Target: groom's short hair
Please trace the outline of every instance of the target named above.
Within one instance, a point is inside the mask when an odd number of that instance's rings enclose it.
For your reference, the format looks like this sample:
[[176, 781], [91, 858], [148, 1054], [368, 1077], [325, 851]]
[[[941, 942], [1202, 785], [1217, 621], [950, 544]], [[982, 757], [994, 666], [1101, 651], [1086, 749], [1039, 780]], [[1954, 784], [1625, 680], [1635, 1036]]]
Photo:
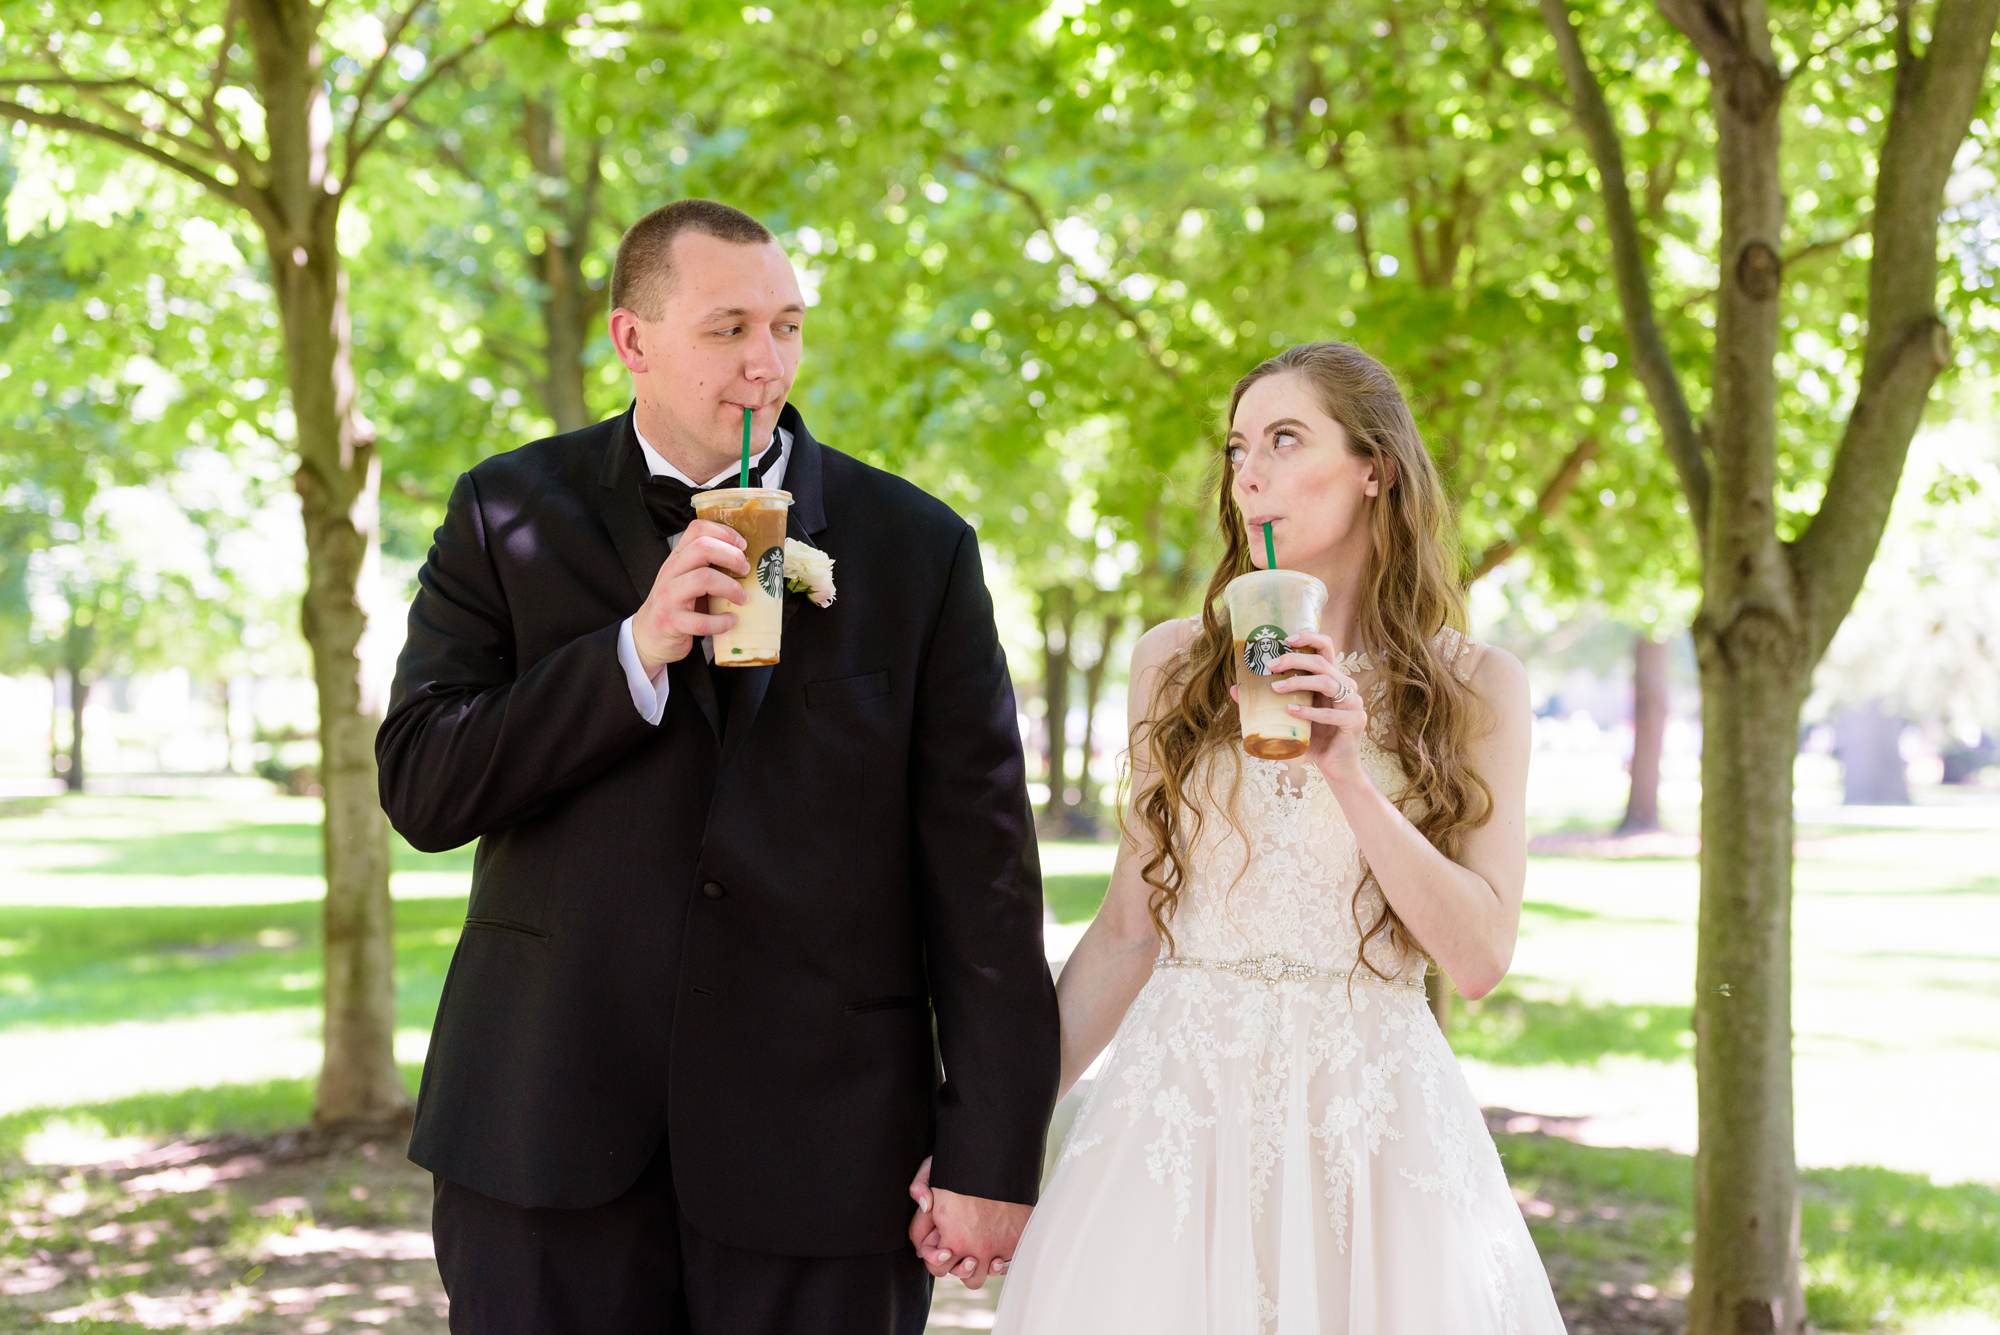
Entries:
[[653, 210], [627, 230], [617, 248], [609, 294], [612, 307], [631, 310], [649, 322], [660, 319], [674, 286], [673, 243], [682, 232], [694, 231], [736, 244], [753, 245], [774, 242], [775, 236], [756, 219], [730, 206], [705, 199], [683, 199]]

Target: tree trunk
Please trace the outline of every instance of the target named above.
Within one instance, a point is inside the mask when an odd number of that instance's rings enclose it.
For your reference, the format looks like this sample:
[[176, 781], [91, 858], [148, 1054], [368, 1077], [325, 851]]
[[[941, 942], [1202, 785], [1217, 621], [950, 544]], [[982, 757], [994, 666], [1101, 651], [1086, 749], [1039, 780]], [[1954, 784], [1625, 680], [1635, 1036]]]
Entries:
[[324, 1058], [313, 1120], [323, 1128], [387, 1129], [407, 1120], [410, 1101], [394, 1059], [393, 910], [389, 892], [389, 828], [380, 807], [373, 744], [382, 708], [365, 681], [360, 651], [379, 560], [379, 457], [355, 400], [345, 279], [335, 239], [341, 187], [327, 176], [331, 119], [318, 46], [318, 15], [302, 0], [260, 0], [245, 7], [256, 56], [270, 146], [270, 183], [247, 202], [264, 233], [279, 310], [298, 455], [295, 475], [306, 533], [308, 582], [302, 605], [302, 629], [312, 653], [320, 716], [321, 780], [324, 796]]
[[393, 907], [389, 892], [389, 828], [380, 806], [373, 744], [383, 704], [369, 691], [360, 650], [379, 562], [379, 459], [355, 411], [344, 281], [333, 242], [332, 209], [328, 207], [320, 246], [308, 248], [306, 266], [289, 266], [279, 286], [288, 376], [297, 424], [297, 475], [307, 539], [308, 586], [302, 604], [302, 628], [312, 653], [320, 716], [320, 779], [324, 795], [324, 1055], [315, 1113], [319, 1126], [376, 1126], [401, 1121], [410, 1103], [394, 1059]]
[[1040, 602], [1040, 620], [1044, 643], [1045, 758], [1049, 796], [1044, 809], [1044, 822], [1051, 836], [1068, 834], [1074, 808], [1068, 799], [1066, 718], [1069, 702], [1069, 687], [1076, 608], [1072, 591], [1061, 586], [1043, 591]]
[[70, 689], [71, 732], [68, 770], [64, 776], [66, 789], [71, 792], [83, 792], [85, 779], [84, 758], [84, 707], [88, 691], [83, 682], [80, 667], [72, 663], [68, 670]]
[[216, 700], [220, 713], [221, 729], [224, 745], [221, 769], [223, 773], [234, 774], [241, 773], [236, 764], [237, 748], [234, 726], [235, 718], [232, 683], [228, 675], [218, 676], [215, 686]]
[[1977, 109], [2000, 12], [2000, 0], [1941, 0], [1929, 10], [1930, 44], [1916, 55], [1909, 6], [1895, 10], [1895, 93], [1878, 158], [1870, 222], [1869, 290], [1861, 375], [1819, 507], [1804, 531], [1787, 543], [1776, 534], [1776, 387], [1784, 200], [1779, 171], [1779, 111], [1786, 83], [1775, 58], [1763, 0], [1656, 0], [1656, 6], [1688, 39], [1707, 67], [1715, 132], [1719, 271], [1708, 419], [1698, 429], [1654, 317], [1649, 258], [1633, 213], [1619, 132], [1564, 0], [1540, 0], [1598, 175], [1628, 341], [1702, 542], [1703, 604], [1693, 630], [1703, 697], [1701, 888], [1694, 1016], [1701, 1130], [1695, 1165], [1695, 1236], [1687, 1335], [1802, 1331], [1806, 1318], [1797, 1264], [1799, 1214], [1793, 1139], [1789, 943], [1793, 767], [1800, 709], [1815, 665], [1857, 596], [1883, 533], [1912, 437], [1937, 374], [1950, 363], [1947, 334], [1937, 311], [1938, 223], [1955, 156]]
[[570, 179], [563, 130], [552, 98], [547, 95], [524, 103], [524, 132], [531, 165], [556, 190], [551, 199], [554, 223], [541, 229], [540, 239], [529, 238], [529, 264], [542, 286], [545, 375], [539, 390], [559, 433], [581, 429], [596, 420], [588, 405], [585, 352], [605, 307], [606, 293], [591, 288], [581, 268], [589, 247], [601, 173], [602, 139], [589, 140], [582, 185]]
[[1884, 709], [1882, 700], [1877, 699], [1841, 713], [1835, 720], [1836, 753], [1842, 765], [1843, 803], [1851, 805], [1908, 805], [1912, 801], [1900, 745], [1903, 721]]
[[61, 687], [62, 667], [50, 667], [49, 676], [51, 687], [51, 703], [49, 747], [50, 778], [57, 779], [64, 778], [60, 731], [64, 705]]
[[1717, 299], [1709, 436], [1714, 467], [1702, 608], [1696, 627], [1704, 722], [1701, 882], [1694, 1015], [1700, 1127], [1696, 1164], [1693, 1281], [1688, 1304], [1689, 1335], [1802, 1331], [1805, 1315], [1792, 1235], [1797, 1199], [1793, 1114], [1790, 955], [1793, 759], [1811, 652], [1792, 570], [1775, 528], [1778, 305], [1783, 202], [1778, 173], [1782, 85], [1765, 28], [1751, 23], [1729, 63], [1711, 70], [1717, 139], [1723, 281]]
[[1793, 1133], [1790, 915], [1791, 911], [1793, 760], [1807, 674], [1800, 672], [1800, 644], [1775, 634], [1697, 635], [1703, 690], [1701, 881], [1694, 1017], [1700, 1136], [1696, 1159], [1696, 1236], [1688, 1331], [1708, 1335], [1802, 1331], [1804, 1310], [1793, 1237], [1798, 1200]]
[[84, 711], [88, 693], [83, 674], [93, 655], [93, 628], [72, 595], [72, 608], [63, 643], [64, 667], [68, 675], [71, 730], [68, 768], [64, 776], [66, 791], [81, 793], [85, 783], [84, 731]]
[[1617, 830], [1621, 835], [1659, 830], [1659, 787], [1665, 728], [1668, 717], [1668, 671], [1670, 651], [1668, 642], [1642, 632], [1635, 639], [1633, 662], [1633, 743], [1627, 813]]

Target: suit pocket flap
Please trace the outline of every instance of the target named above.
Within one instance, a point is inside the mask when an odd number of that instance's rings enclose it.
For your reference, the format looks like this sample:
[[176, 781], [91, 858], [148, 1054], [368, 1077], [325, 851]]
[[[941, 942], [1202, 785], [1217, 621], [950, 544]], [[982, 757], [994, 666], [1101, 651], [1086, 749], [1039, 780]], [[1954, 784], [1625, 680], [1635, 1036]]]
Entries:
[[887, 695], [889, 691], [890, 675], [887, 669], [870, 674], [806, 683], [806, 702], [812, 706], [866, 700]]
[[465, 921], [465, 927], [469, 929], [498, 932], [540, 940], [548, 940], [548, 933], [531, 925], [500, 918], [469, 916]]

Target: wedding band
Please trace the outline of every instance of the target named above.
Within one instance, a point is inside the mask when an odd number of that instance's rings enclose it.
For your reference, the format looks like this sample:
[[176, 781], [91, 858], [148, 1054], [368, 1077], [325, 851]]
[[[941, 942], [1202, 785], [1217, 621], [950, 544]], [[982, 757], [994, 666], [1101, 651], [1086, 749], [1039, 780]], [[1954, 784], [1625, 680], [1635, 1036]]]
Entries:
[[1350, 695], [1350, 689], [1346, 682], [1341, 682], [1338, 690], [1331, 698], [1331, 702], [1336, 705], [1344, 701]]

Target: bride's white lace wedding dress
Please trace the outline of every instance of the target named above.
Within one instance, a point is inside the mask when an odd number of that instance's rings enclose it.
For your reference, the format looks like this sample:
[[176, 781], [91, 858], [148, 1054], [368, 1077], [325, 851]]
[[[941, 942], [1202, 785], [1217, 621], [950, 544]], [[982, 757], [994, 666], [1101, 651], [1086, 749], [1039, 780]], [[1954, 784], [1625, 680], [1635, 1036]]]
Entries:
[[[1373, 882], [1353, 900], [1364, 875], [1359, 850], [1336, 800], [1313, 765], [1255, 760], [1232, 748], [1208, 766], [1204, 826], [1191, 851], [1188, 882], [1173, 925], [1176, 954], [1162, 957], [1123, 1021], [1016, 1253], [1000, 1300], [996, 1330], [1030, 1335], [1251, 1335], [1537, 1335], [1564, 1330], [1561, 1317], [1476, 1102], [1424, 1001], [1421, 958], [1397, 959], [1378, 934], [1368, 956], [1388, 981], [1355, 966], [1359, 931], [1382, 907]], [[1362, 763], [1392, 797], [1404, 783], [1396, 760], [1370, 742]]]

